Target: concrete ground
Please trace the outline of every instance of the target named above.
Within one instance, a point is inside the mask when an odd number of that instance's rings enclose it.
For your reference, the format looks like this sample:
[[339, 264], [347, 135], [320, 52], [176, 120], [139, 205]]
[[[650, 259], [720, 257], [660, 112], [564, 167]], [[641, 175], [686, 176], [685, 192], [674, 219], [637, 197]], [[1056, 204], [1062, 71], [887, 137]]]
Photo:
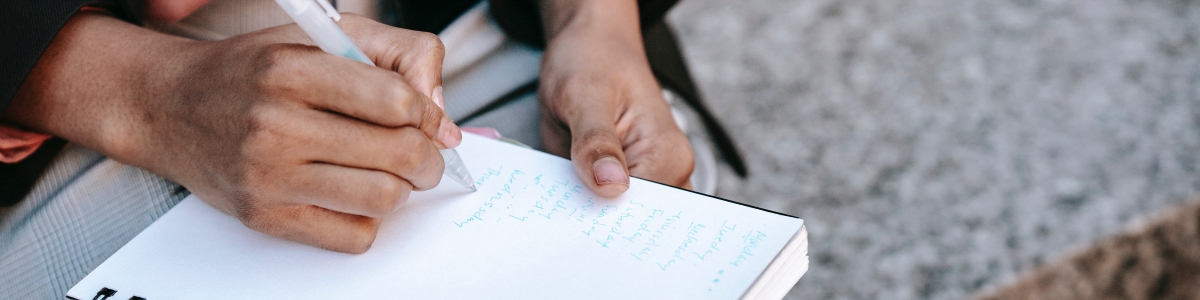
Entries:
[[1115, 236], [1109, 237], [1086, 250], [1076, 253], [1068, 258], [1049, 263], [1021, 277], [1018, 281], [991, 289], [977, 295], [979, 300], [1044, 299], [1197, 299], [1200, 294], [1200, 201], [1192, 201], [1169, 211], [1158, 214], [1143, 226]]
[[670, 14], [699, 85], [716, 114], [723, 119], [747, 155], [752, 176], [745, 181], [723, 172], [719, 195], [804, 217], [810, 233], [813, 267], [788, 296], [793, 299], [857, 298], [964, 298], [988, 287], [1015, 281], [1021, 273], [1066, 256], [1180, 204], [1200, 189], [1200, 1], [1176, 0], [991, 0], [864, 1], [860, 0], [685, 0]]

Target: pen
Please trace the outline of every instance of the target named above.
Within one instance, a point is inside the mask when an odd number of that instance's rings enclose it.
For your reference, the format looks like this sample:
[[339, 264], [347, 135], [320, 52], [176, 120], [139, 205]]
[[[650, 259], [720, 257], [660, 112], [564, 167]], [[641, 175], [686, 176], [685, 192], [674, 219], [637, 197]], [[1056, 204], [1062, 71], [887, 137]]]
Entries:
[[[341, 56], [374, 66], [373, 62], [366, 56], [337, 25], [335, 21], [340, 20], [340, 15], [328, 1], [324, 0], [275, 0], [313, 41], [325, 52]], [[452, 149], [439, 149], [445, 164], [444, 174], [473, 192], [477, 190], [472, 178], [456, 150]]]

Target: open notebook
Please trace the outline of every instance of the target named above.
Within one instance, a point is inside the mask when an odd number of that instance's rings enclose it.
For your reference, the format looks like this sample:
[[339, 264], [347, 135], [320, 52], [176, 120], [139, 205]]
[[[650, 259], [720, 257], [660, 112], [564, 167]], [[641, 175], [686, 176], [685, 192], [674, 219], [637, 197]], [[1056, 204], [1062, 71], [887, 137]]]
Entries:
[[801, 219], [634, 178], [628, 191], [617, 199], [598, 198], [580, 183], [569, 160], [465, 133], [459, 152], [474, 176], [480, 191], [473, 193], [445, 178], [434, 190], [414, 193], [403, 209], [385, 219], [372, 249], [359, 256], [329, 251], [255, 232], [192, 196], [185, 199], [95, 269], [67, 293], [70, 299], [454, 299], [780, 299], [807, 270], [807, 235]]

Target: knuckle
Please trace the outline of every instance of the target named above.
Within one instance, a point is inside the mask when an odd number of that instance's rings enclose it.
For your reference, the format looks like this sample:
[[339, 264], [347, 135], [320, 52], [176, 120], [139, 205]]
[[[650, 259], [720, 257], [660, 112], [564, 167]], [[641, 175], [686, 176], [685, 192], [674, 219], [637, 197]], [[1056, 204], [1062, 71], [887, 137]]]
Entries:
[[340, 246], [337, 250], [350, 253], [359, 254], [363, 253], [370, 249], [377, 235], [379, 223], [377, 219], [367, 219], [357, 222], [354, 227], [354, 230], [345, 236]]
[[[407, 171], [417, 169], [421, 164], [421, 151], [419, 151], [421, 144], [421, 139], [418, 134], [414, 134], [414, 130], [408, 127], [398, 129], [399, 137], [395, 141], [404, 147], [394, 148], [401, 151], [400, 155], [395, 156], [396, 158], [394, 167], [399, 171]], [[400, 172], [402, 174], [408, 172]]]
[[379, 176], [375, 176], [375, 182], [366, 185], [367, 191], [367, 199], [363, 199], [365, 202], [364, 208], [370, 213], [375, 216], [381, 216], [391, 212], [395, 206], [396, 202], [403, 190], [402, 186], [397, 179], [393, 178], [389, 175], [382, 174]]
[[278, 64], [295, 58], [299, 53], [300, 46], [296, 44], [278, 43], [274, 43], [263, 46], [260, 52], [259, 61], [261, 63], [267, 63], [269, 66]]
[[446, 47], [441, 40], [434, 34], [426, 32], [417, 32], [412, 41], [413, 44], [412, 49], [417, 50], [412, 52], [413, 61], [420, 65], [424, 65], [428, 67], [436, 67], [441, 65], [445, 56]]
[[439, 183], [445, 168], [445, 164], [440, 154], [437, 149], [432, 147], [428, 158], [422, 161], [427, 165], [423, 167], [426, 172], [424, 178], [428, 181], [423, 183], [426, 189], [435, 187]]
[[420, 159], [418, 154], [410, 148], [409, 150], [405, 150], [397, 156], [393, 163], [391, 171], [396, 174], [405, 175], [404, 178], [414, 182], [413, 178], [408, 178], [410, 174], [418, 173], [417, 170], [420, 166]]
[[443, 113], [435, 106], [426, 104], [421, 107], [420, 128], [421, 130], [427, 138], [436, 138], [440, 130]]
[[694, 154], [690, 144], [685, 138], [682, 142], [676, 143], [677, 147], [671, 147], [673, 153], [669, 154], [669, 157], [675, 158], [676, 161], [686, 165], [690, 166], [694, 164]]
[[677, 157], [680, 164], [678, 170], [680, 170], [679, 177], [680, 182], [685, 182], [689, 180], [695, 168], [694, 154], [689, 144], [684, 143], [685, 147], [680, 147], [678, 153], [672, 157]]
[[396, 159], [393, 166], [395, 174], [403, 174], [405, 179], [412, 184], [412, 189], [425, 190], [435, 187], [440, 180], [444, 167], [442, 160], [436, 148], [429, 139], [425, 137], [423, 132], [414, 129], [409, 126], [400, 130], [401, 138], [395, 139], [402, 147], [398, 146], [394, 149], [407, 149], [395, 156]]
[[696, 168], [696, 161], [694, 156], [693, 158], [691, 150], [685, 150], [687, 151], [677, 152], [679, 153], [671, 157], [677, 157], [680, 172], [679, 175], [681, 180], [687, 180], [691, 178], [691, 174]]
[[249, 118], [245, 126], [246, 141], [242, 145], [242, 154], [247, 157], [259, 157], [264, 154], [270, 154], [280, 144], [283, 136], [288, 131], [284, 128], [287, 126], [280, 114], [273, 109], [262, 107], [251, 108]]
[[424, 109], [427, 111], [422, 114], [421, 119], [418, 125], [419, 127], [414, 128], [418, 134], [418, 137], [432, 143], [434, 139], [438, 139], [438, 135], [442, 129], [442, 115], [437, 112], [427, 112], [431, 109]]
[[235, 193], [230, 196], [229, 202], [232, 203], [234, 217], [238, 218], [239, 220], [248, 221], [252, 219], [257, 218], [260, 212], [254, 203], [245, 193]]
[[265, 233], [271, 235], [278, 235], [278, 224], [272, 221], [269, 211], [256, 204], [252, 201], [243, 201], [237, 211], [237, 217], [244, 225], [253, 230]]
[[427, 32], [417, 32], [413, 40], [417, 47], [427, 53], [440, 54], [444, 54], [446, 48], [437, 35]]
[[620, 76], [614, 76], [605, 74], [589, 73], [571, 75], [565, 79], [560, 84], [553, 86], [547, 86], [547, 95], [552, 99], [578, 99], [582, 100], [593, 99], [618, 99], [621, 97], [620, 92], [612, 87], [621, 85], [614, 82], [614, 78], [623, 78]]
[[616, 156], [616, 154], [622, 152], [622, 148], [615, 134], [611, 131], [599, 129], [586, 130], [580, 134], [575, 146], [572, 147], [574, 151], [579, 151], [586, 152], [580, 154], [593, 155], [597, 157], [608, 156]]
[[251, 80], [259, 89], [269, 92], [281, 93], [290, 90], [294, 81], [290, 79], [295, 75], [292, 62], [298, 59], [303, 53], [302, 46], [291, 44], [270, 44], [261, 48], [255, 56], [253, 60], [253, 71]]
[[421, 134], [428, 139], [433, 139], [438, 137], [438, 133], [442, 128], [442, 119], [445, 115], [440, 108], [434, 105], [432, 101], [414, 101], [412, 109], [412, 123]]
[[368, 237], [360, 237], [354, 240], [348, 242], [344, 251], [345, 252], [355, 254], [360, 254], [364, 253], [370, 249], [376, 236], [372, 235]]
[[381, 99], [385, 99], [382, 108], [388, 110], [390, 115], [396, 116], [398, 119], [408, 115], [409, 108], [409, 104], [413, 102], [410, 98], [414, 95], [412, 92], [402, 84], [394, 84], [383, 85], [391, 87], [385, 90], [387, 94]]
[[421, 166], [416, 170], [417, 172], [412, 181], [415, 189], [422, 190], [427, 190], [436, 187], [440, 182], [445, 166], [436, 149], [427, 159], [422, 160]]
[[400, 191], [394, 199], [394, 203], [397, 208], [405, 203], [406, 203], [413, 190], [412, 186], [404, 182], [401, 182], [402, 189]]

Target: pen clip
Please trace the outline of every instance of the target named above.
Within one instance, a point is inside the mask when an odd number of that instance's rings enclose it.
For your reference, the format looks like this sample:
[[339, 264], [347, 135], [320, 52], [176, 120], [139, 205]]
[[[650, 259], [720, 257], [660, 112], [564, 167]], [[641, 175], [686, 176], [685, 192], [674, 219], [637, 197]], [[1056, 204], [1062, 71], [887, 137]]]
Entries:
[[329, 17], [335, 21], [340, 21], [340, 13], [326, 0], [315, 0], [319, 5], [326, 13]]

